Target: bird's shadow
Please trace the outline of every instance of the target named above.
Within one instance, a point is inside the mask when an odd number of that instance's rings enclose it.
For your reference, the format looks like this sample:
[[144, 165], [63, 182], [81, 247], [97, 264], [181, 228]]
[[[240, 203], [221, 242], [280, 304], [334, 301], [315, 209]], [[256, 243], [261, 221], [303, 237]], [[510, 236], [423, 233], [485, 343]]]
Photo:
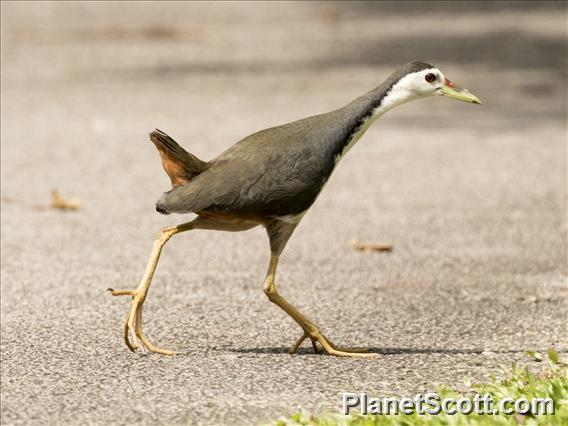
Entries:
[[[504, 354], [525, 353], [525, 350], [520, 349], [500, 350], [476, 349], [455, 349], [433, 348], [376, 347], [366, 347], [367, 351], [378, 355], [389, 356], [416, 354], [448, 354], [463, 355], [472, 354], [476, 355], [489, 354]], [[289, 347], [256, 347], [254, 348], [223, 348], [228, 351], [243, 354], [289, 354]], [[297, 355], [316, 355], [311, 347], [298, 348]]]

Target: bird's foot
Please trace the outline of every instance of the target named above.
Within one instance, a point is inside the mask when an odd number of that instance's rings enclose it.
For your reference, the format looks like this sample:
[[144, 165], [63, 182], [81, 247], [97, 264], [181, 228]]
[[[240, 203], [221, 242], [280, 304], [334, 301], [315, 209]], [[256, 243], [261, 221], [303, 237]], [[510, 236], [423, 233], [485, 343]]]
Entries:
[[[304, 330], [304, 334], [300, 337], [296, 343], [289, 351], [290, 355], [296, 353], [301, 344], [307, 339], [310, 339], [315, 353], [318, 354], [323, 352], [329, 355], [345, 357], [370, 358], [374, 358], [379, 355], [372, 353], [368, 353], [368, 350], [363, 348], [345, 348], [339, 347], [332, 343], [331, 341], [318, 331], [313, 331], [310, 333]], [[318, 346], [318, 342], [321, 347]]]
[[[151, 352], [167, 355], [175, 355], [176, 353], [172, 351], [160, 348], [152, 344], [142, 332], [142, 308], [145, 297], [145, 293], [134, 290], [116, 290], [109, 288], [108, 291], [110, 291], [113, 296], [121, 296], [126, 295], [132, 296], [132, 305], [129, 311], [124, 327], [124, 339], [127, 346], [133, 352], [142, 347]], [[130, 341], [129, 334], [132, 333], [132, 342]]]

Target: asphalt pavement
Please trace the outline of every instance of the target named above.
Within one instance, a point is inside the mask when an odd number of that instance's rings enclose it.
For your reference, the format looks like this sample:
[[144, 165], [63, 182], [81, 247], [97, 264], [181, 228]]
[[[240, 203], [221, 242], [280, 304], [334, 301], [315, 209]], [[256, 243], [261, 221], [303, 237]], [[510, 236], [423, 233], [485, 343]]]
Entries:
[[[427, 10], [422, 7], [336, 3], [54, 3], [2, 2], [2, 155], [1, 420], [3, 425], [170, 424], [252, 425], [270, 421], [301, 408], [314, 413], [341, 408], [341, 392], [366, 392], [372, 396], [410, 396], [446, 385], [465, 391], [464, 377], [480, 382], [517, 360], [538, 368], [523, 352], [528, 349], [568, 351], [566, 91], [566, 4], [523, 3], [513, 10], [490, 4]], [[141, 278], [154, 236], [161, 227], [180, 223], [192, 217], [157, 215], [153, 204], [170, 185], [147, 133], [155, 127], [165, 130], [195, 155], [207, 160], [254, 131], [339, 107], [382, 82], [396, 66], [414, 59], [437, 65], [449, 78], [484, 100], [482, 107], [439, 98], [407, 104], [382, 117], [349, 153], [291, 239], [281, 259], [277, 281], [281, 293], [306, 314], [337, 344], [366, 347], [380, 355], [370, 361], [314, 355], [306, 343], [296, 356], [286, 352], [300, 335], [299, 327], [263, 295], [262, 285], [269, 258], [268, 239], [261, 228], [241, 233], [196, 231], [175, 236], [166, 246], [145, 306], [145, 332], [156, 344], [181, 352], [174, 357], [129, 352], [121, 336], [129, 300], [110, 296], [106, 289], [135, 287]], [[83, 203], [78, 211], [47, 209], [52, 188]], [[370, 253], [353, 250], [350, 241], [393, 245], [393, 251]]]

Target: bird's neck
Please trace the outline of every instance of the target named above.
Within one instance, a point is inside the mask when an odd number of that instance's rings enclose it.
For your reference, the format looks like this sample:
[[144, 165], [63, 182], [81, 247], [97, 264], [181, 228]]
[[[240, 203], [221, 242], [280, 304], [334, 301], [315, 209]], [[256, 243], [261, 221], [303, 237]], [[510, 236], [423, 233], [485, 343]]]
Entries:
[[336, 163], [352, 148], [369, 128], [376, 120], [390, 110], [399, 105], [416, 98], [409, 92], [395, 86], [384, 84], [358, 98], [344, 108], [347, 112], [349, 119], [348, 131], [345, 139], [342, 143], [342, 148], [339, 154], [336, 158]]

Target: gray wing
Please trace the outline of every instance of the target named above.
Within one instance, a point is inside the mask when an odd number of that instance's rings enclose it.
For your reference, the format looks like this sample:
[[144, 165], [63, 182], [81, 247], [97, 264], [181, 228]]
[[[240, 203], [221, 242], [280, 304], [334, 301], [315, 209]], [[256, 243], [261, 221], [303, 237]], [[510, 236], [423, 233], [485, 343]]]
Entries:
[[335, 158], [341, 151], [349, 136], [350, 126], [354, 119], [343, 108], [329, 113], [311, 117], [284, 125], [264, 130], [249, 136], [234, 145], [214, 160], [212, 166], [186, 184], [165, 193], [156, 205], [159, 211], [182, 213], [206, 211], [249, 215], [280, 216], [302, 213], [312, 205], [335, 166]]

